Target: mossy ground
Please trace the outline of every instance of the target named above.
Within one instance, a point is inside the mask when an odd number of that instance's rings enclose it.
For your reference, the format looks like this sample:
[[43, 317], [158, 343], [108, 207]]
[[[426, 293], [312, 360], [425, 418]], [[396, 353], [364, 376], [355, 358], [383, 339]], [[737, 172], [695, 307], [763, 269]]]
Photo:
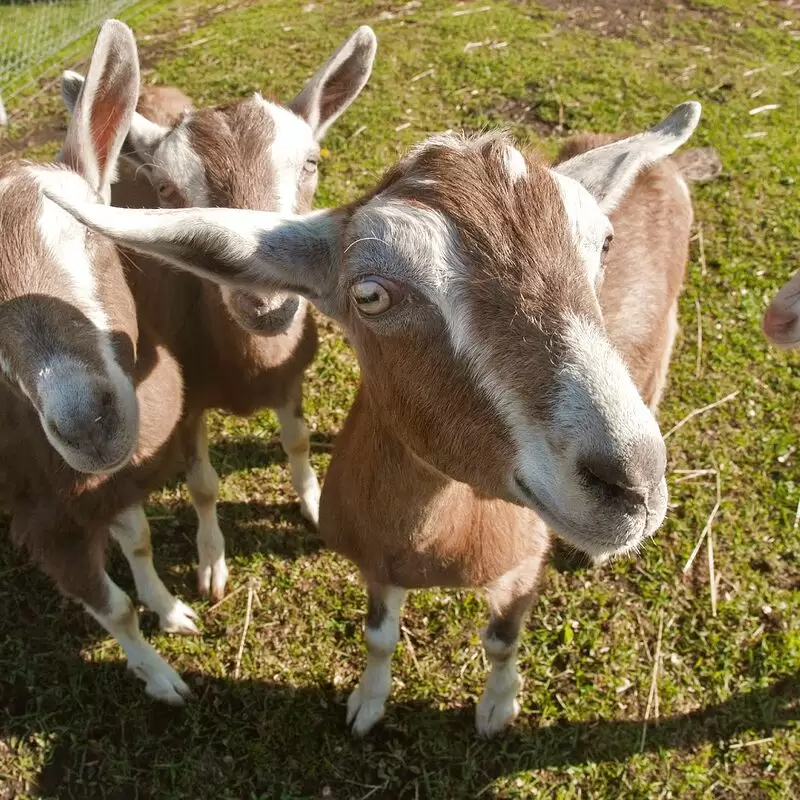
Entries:
[[[681, 7], [651, 0], [639, 3], [513, 2], [251, 2], [151, 3], [146, 14], [130, 14], [142, 48], [146, 81], [177, 84], [199, 103], [219, 102], [260, 88], [288, 100], [351, 29], [368, 22], [379, 36], [379, 53], [371, 83], [326, 139], [319, 205], [347, 201], [369, 186], [406, 147], [432, 131], [508, 124], [521, 141], [552, 152], [569, 132], [648, 127], [684, 98], [700, 99], [705, 114], [694, 142], [719, 149], [725, 172], [716, 182], [695, 187], [696, 235], [681, 310], [682, 329], [660, 418], [664, 432], [693, 410], [737, 391], [736, 398], [688, 422], [669, 438], [671, 512], [659, 536], [637, 558], [590, 570], [560, 558], [549, 567], [519, 654], [525, 685], [522, 715], [513, 731], [493, 742], [480, 741], [473, 732], [473, 709], [485, 676], [478, 635], [486, 607], [473, 593], [420, 592], [410, 601], [397, 654], [392, 705], [385, 721], [365, 742], [351, 740], [344, 725], [344, 701], [364, 662], [360, 630], [366, 600], [352, 565], [326, 551], [300, 518], [271, 412], [246, 420], [214, 416], [212, 458], [222, 477], [220, 516], [227, 537], [232, 591], [256, 579], [257, 597], [238, 680], [233, 671], [245, 614], [246, 589], [212, 612], [196, 598], [193, 579], [194, 519], [183, 484], [175, 483], [150, 500], [157, 566], [170, 585], [203, 615], [203, 636], [191, 639], [160, 635], [146, 616], [151, 640], [197, 691], [196, 701], [179, 711], [153, 706], [123, 667], [120, 651], [77, 606], [65, 601], [5, 542], [0, 558], [0, 797], [152, 798], [795, 797], [800, 793], [800, 534], [794, 517], [800, 495], [800, 359], [768, 348], [758, 328], [767, 297], [799, 266], [800, 90], [799, 16], [783, 2], [692, 0]], [[323, 475], [333, 438], [353, 397], [359, 370], [336, 328], [324, 323], [322, 349], [308, 379], [307, 415], [315, 434], [314, 464]], [[56, 153], [66, 118], [52, 84], [8, 110], [17, 118], [2, 149], [46, 158]], [[686, 576], [681, 572], [716, 500], [713, 475], [688, 480], [685, 471], [717, 468], [721, 476], [721, 506], [713, 528], [718, 595], [717, 616], [712, 616], [705, 546]], [[660, 623], [659, 721], [643, 726]], [[125, 562], [115, 552], [110, 569], [122, 585], [132, 589]], [[775, 103], [779, 108], [751, 116], [751, 108]], [[703, 337], [698, 358], [698, 313]]]

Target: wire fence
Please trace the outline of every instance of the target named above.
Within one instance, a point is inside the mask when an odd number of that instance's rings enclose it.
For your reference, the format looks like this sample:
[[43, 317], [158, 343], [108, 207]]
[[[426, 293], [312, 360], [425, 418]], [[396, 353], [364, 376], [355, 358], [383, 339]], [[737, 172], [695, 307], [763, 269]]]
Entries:
[[138, 0], [0, 0], [0, 125], [8, 124], [3, 104], [31, 83], [45, 66], [49, 66], [59, 54], [106, 19], [115, 16], [125, 8], [134, 4]]

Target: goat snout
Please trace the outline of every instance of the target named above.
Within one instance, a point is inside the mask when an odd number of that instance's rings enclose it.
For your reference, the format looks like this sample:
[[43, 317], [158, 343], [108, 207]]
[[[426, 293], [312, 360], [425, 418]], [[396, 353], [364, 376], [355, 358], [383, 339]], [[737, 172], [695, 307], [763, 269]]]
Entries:
[[666, 469], [666, 449], [662, 438], [649, 437], [637, 441], [621, 455], [593, 454], [586, 455], [578, 459], [578, 471], [587, 485], [601, 493], [604, 498], [624, 504], [634, 510], [638, 507], [648, 507], [652, 496], [659, 488], [663, 482]]
[[138, 434], [138, 415], [134, 396], [132, 406], [128, 387], [115, 385], [113, 380], [104, 376], [90, 374], [79, 366], [72, 364], [47, 370], [38, 388], [41, 402], [41, 414], [44, 431], [52, 445], [75, 470], [90, 473], [105, 473], [114, 471], [125, 464], [131, 457]]
[[300, 309], [301, 301], [297, 295], [278, 293], [267, 295], [261, 295], [235, 289], [226, 298], [229, 311], [239, 325], [253, 334], [264, 336], [275, 336], [286, 332]]

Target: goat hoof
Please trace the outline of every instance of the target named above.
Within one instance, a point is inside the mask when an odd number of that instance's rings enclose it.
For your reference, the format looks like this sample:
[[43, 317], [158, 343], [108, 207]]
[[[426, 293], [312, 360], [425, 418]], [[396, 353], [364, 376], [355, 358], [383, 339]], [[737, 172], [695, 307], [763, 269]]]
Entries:
[[346, 720], [354, 736], [361, 737], [368, 733], [385, 714], [385, 698], [366, 695], [360, 684], [351, 694], [348, 699]]
[[310, 505], [302, 501], [300, 510], [303, 517], [314, 526], [315, 530], [319, 525], [319, 504], [314, 505]]
[[160, 627], [164, 632], [185, 635], [199, 635], [200, 632], [195, 622], [199, 618], [193, 609], [181, 601], [172, 597], [173, 602], [169, 608], [159, 614]]
[[180, 677], [174, 669], [168, 665], [154, 649], [148, 648], [139, 661], [134, 664], [129, 663], [129, 667], [135, 675], [145, 682], [145, 692], [155, 700], [175, 706], [183, 706], [186, 700], [192, 697], [192, 693], [189, 687]]
[[228, 577], [228, 570], [224, 558], [220, 558], [216, 562], [206, 565], [201, 565], [198, 569], [198, 590], [200, 595], [205, 598], [208, 598], [214, 602], [219, 602], [225, 595], [225, 589]]
[[515, 696], [511, 696], [486, 691], [481, 698], [476, 709], [476, 728], [479, 735], [486, 737], [491, 737], [496, 735], [513, 723], [520, 711], [520, 706]]

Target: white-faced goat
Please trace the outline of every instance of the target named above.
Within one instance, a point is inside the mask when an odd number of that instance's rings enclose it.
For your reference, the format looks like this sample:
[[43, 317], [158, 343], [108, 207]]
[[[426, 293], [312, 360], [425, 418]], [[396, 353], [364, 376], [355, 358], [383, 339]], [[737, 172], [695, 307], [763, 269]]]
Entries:
[[[209, 459], [204, 412], [215, 408], [245, 416], [263, 408], [274, 408], [281, 428], [281, 441], [289, 459], [293, 485], [299, 496], [302, 513], [315, 524], [318, 520], [320, 489], [310, 461], [310, 436], [302, 415], [302, 379], [317, 350], [316, 327], [306, 299], [289, 290], [260, 294], [221, 287], [190, 274], [167, 271], [155, 260], [129, 253], [135, 267], [129, 276], [137, 305], [160, 341], [180, 363], [183, 372], [187, 412], [195, 419], [196, 431], [187, 484], [198, 514], [199, 592], [220, 600], [228, 575], [216, 509], [219, 481]], [[191, 109], [188, 99], [174, 89], [153, 87], [143, 95], [123, 152], [133, 167], [123, 171], [112, 193], [113, 206], [159, 207], [218, 206], [299, 214], [310, 210], [318, 178], [319, 143], [327, 129], [360, 93], [369, 78], [377, 47], [374, 32], [364, 25], [354, 32], [316, 73], [296, 98], [285, 106], [256, 95], [220, 108]], [[72, 109], [84, 79], [72, 71], [63, 75], [62, 92], [67, 106]]]
[[362, 375], [359, 393], [338, 440], [322, 494], [319, 529], [328, 546], [355, 561], [368, 587], [367, 666], [347, 705], [354, 733], [366, 733], [382, 716], [391, 685], [391, 657], [398, 640], [401, 608], [407, 589], [425, 587], [485, 587], [492, 617], [482, 637], [492, 669], [476, 712], [479, 732], [497, 733], [516, 717], [521, 680], [514, 665], [518, 639], [549, 544], [548, 528], [594, 557], [632, 551], [657, 530], [666, 513], [665, 447], [652, 411], [663, 386], [676, 327], [675, 310], [687, 259], [693, 206], [678, 166], [667, 159], [693, 132], [701, 115], [698, 103], [685, 103], [651, 131], [619, 141], [588, 139], [568, 147], [570, 157], [553, 167], [515, 148], [507, 135], [436, 136], [418, 146], [389, 171], [375, 190], [353, 204], [300, 217], [225, 209], [146, 211], [113, 209], [58, 198], [79, 220], [123, 245], [150, 253], [235, 289], [298, 292], [343, 325], [356, 350]]
[[781, 347], [790, 348], [800, 345], [800, 271], [798, 271], [777, 293], [770, 303], [763, 317], [762, 326], [765, 334], [772, 342]]

